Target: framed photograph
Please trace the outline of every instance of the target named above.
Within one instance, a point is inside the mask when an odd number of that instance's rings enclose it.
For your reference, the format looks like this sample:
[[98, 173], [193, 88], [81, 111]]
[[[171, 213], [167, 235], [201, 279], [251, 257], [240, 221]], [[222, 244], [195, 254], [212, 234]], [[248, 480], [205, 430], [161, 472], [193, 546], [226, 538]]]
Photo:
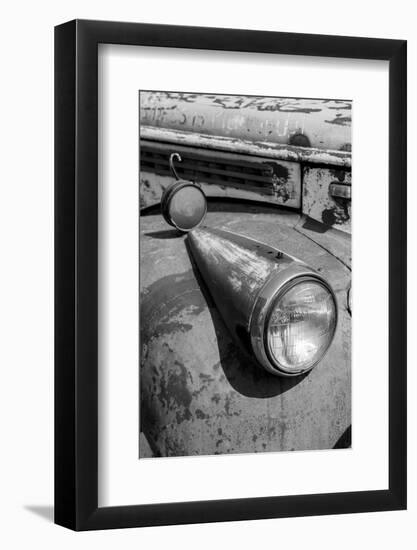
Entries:
[[86, 530], [406, 509], [406, 41], [394, 40], [76, 20], [55, 28], [55, 522], [75, 530]]

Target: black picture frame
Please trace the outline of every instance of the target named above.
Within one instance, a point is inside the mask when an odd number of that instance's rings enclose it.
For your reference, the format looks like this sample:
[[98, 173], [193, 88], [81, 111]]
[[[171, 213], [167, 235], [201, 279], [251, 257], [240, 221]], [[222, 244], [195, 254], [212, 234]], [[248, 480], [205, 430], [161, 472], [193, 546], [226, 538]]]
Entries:
[[[406, 40], [396, 40], [241, 30], [79, 20], [74, 20], [55, 27], [55, 523], [76, 530], [85, 530], [332, 514], [406, 509], [406, 112]], [[383, 490], [286, 496], [112, 507], [98, 507], [98, 353], [97, 346], [98, 324], [98, 61], [98, 44], [135, 45], [378, 60], [389, 61], [389, 489]]]

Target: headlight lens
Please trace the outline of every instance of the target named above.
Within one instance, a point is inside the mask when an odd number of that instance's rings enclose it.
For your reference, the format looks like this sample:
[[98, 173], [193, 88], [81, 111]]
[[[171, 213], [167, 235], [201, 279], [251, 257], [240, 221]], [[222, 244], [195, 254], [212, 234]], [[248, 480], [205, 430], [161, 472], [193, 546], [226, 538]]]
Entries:
[[266, 325], [266, 344], [267, 352], [272, 363], [289, 374], [299, 373], [308, 370], [318, 362], [327, 350], [332, 340], [336, 326], [337, 317], [335, 299], [329, 289], [321, 281], [304, 279], [298, 282], [294, 281], [280, 292], [272, 305]]
[[183, 231], [188, 231], [198, 226], [205, 216], [207, 208], [207, 203], [204, 194], [200, 188], [190, 182], [188, 185], [181, 186], [172, 196], [169, 201], [168, 208], [168, 215], [172, 223], [179, 229]]

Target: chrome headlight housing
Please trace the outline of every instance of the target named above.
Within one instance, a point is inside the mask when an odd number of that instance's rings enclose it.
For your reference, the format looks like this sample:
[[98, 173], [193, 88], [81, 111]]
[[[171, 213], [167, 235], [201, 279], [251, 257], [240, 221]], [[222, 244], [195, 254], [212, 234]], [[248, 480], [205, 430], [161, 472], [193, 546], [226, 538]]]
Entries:
[[299, 260], [265, 244], [232, 232], [214, 228], [197, 228], [188, 233], [188, 242], [192, 255], [222, 317], [232, 336], [244, 351], [256, 359], [263, 368], [276, 375], [296, 376], [311, 370], [323, 357], [333, 340], [337, 323], [337, 306], [335, 296], [330, 286], [322, 276]]

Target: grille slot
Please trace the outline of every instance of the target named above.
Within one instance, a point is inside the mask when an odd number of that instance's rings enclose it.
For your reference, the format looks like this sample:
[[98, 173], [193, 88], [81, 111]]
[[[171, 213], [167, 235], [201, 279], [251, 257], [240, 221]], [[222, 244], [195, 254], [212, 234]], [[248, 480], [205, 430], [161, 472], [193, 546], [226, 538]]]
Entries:
[[[285, 186], [288, 194], [288, 179], [286, 170], [280, 170], [284, 174], [279, 174], [279, 163], [266, 159], [259, 159], [255, 161], [248, 161], [243, 159], [231, 160], [227, 154], [218, 153], [216, 160], [210, 160], [195, 152], [187, 151], [181, 152], [182, 162], [176, 164], [176, 171], [181, 178], [207, 184], [222, 185], [238, 188], [242, 186], [249, 191], [260, 191], [269, 196], [275, 196], [280, 186]], [[169, 165], [169, 156], [171, 152], [175, 152], [179, 149], [174, 147], [169, 151], [162, 153], [158, 151], [153, 147], [148, 145], [141, 145], [141, 171], [150, 172], [163, 176], [171, 176]], [[294, 199], [297, 190], [293, 189], [289, 194], [289, 198]], [[221, 156], [227, 157], [222, 160]]]
[[[141, 140], [140, 145], [140, 158], [141, 182], [146, 181], [148, 189], [155, 177], [160, 179], [154, 184], [153, 202], [158, 195], [156, 191], [157, 185], [165, 187], [173, 177], [169, 165], [169, 158], [172, 153], [180, 153], [183, 162], [176, 162], [175, 167], [180, 178], [194, 181], [202, 185], [205, 192], [208, 196], [224, 196], [257, 200], [278, 204], [284, 204], [291, 207], [300, 207], [300, 191], [301, 183], [300, 168], [298, 164], [261, 157], [244, 155], [195, 147]], [[144, 203], [149, 204], [148, 199]]]

